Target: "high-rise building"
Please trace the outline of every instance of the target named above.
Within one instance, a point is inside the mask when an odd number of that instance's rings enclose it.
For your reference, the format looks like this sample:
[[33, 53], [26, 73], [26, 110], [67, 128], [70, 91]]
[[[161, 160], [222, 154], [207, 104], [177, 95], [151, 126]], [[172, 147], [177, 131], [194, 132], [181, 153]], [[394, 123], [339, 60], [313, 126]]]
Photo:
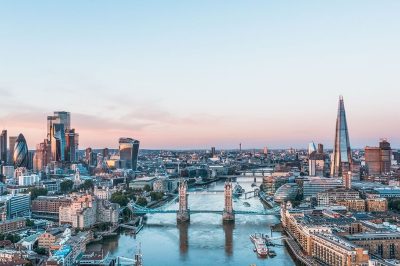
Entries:
[[9, 136], [9, 158], [8, 162], [12, 164], [14, 163], [13, 154], [14, 156], [14, 149], [16, 141], [18, 137], [19, 136]]
[[216, 148], [215, 147], [211, 147], [211, 157], [217, 156], [216, 155]]
[[390, 144], [386, 139], [382, 139], [379, 144], [379, 147], [381, 152], [380, 156], [381, 158], [380, 162], [381, 164], [381, 173], [388, 173], [390, 172], [391, 164], [391, 157], [392, 153]]
[[316, 151], [312, 151], [309, 155], [309, 175], [312, 176], [318, 176], [323, 177], [329, 175], [329, 169], [328, 164], [329, 166], [329, 161], [327, 161], [327, 157], [324, 152], [322, 144], [318, 144], [318, 148]]
[[46, 166], [51, 162], [51, 147], [50, 143], [46, 138], [44, 141], [36, 146], [36, 151], [34, 156], [33, 165], [33, 169], [36, 171], [44, 171]]
[[346, 173], [343, 173], [343, 185], [347, 190], [351, 189], [352, 172], [350, 171]]
[[308, 146], [308, 154], [309, 156], [312, 152], [316, 151], [316, 147], [314, 142], [310, 142]]
[[0, 165], [3, 162], [5, 165], [7, 162], [7, 130], [2, 130], [2, 132], [0, 136]]
[[340, 96], [338, 106], [338, 110], [336, 124], [335, 139], [334, 148], [331, 166], [331, 177], [341, 177], [345, 173], [351, 170], [352, 158], [348, 130], [346, 116], [343, 98], [344, 97]]
[[137, 140], [130, 138], [120, 138], [119, 141], [119, 146], [120, 158], [121, 160], [125, 160], [127, 169], [137, 170], [137, 162], [138, 158], [139, 146], [140, 142]]
[[54, 124], [52, 125], [51, 134], [51, 148], [52, 160], [55, 161], [65, 161], [65, 140], [64, 125], [62, 124]]
[[77, 133], [75, 133], [75, 129], [65, 130], [65, 139], [66, 143], [65, 148], [65, 160], [69, 162], [75, 162], [76, 160], [76, 153], [77, 145], [76, 147], [77, 141], [74, 139], [77, 138]]
[[365, 162], [369, 175], [374, 176], [390, 172], [391, 164], [391, 156], [392, 152], [391, 150], [390, 143], [383, 138], [379, 144], [379, 147], [368, 147], [370, 146], [365, 147]]
[[19, 135], [15, 143], [15, 145], [13, 151], [13, 157], [14, 165], [16, 168], [23, 167], [28, 167], [28, 149], [26, 141], [23, 135], [24, 134], [19, 134]]

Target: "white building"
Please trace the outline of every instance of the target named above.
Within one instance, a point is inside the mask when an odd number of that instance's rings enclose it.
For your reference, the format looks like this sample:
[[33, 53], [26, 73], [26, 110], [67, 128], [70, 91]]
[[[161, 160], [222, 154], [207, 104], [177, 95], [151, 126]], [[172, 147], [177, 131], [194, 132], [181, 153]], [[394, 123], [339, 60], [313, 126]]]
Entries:
[[18, 185], [21, 186], [31, 186], [39, 184], [40, 180], [40, 177], [38, 175], [34, 174], [30, 175], [22, 175], [18, 177]]

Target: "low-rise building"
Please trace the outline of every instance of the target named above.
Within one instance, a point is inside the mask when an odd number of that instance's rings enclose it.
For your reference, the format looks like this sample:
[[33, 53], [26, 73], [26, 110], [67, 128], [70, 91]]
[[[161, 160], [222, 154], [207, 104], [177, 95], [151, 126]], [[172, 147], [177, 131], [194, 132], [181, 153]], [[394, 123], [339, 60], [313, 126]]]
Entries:
[[59, 218], [59, 210], [60, 206], [67, 206], [71, 203], [71, 199], [68, 198], [64, 196], [40, 196], [33, 200], [32, 203], [32, 215], [36, 218], [42, 218], [54, 220], [58, 220]]
[[24, 218], [14, 218], [16, 219], [12, 219], [3, 221], [0, 222], [0, 233], [7, 233], [12, 232], [23, 229], [26, 227], [26, 219]]
[[388, 203], [386, 199], [384, 198], [372, 198], [370, 199], [366, 199], [366, 210], [369, 212], [384, 212], [388, 211]]

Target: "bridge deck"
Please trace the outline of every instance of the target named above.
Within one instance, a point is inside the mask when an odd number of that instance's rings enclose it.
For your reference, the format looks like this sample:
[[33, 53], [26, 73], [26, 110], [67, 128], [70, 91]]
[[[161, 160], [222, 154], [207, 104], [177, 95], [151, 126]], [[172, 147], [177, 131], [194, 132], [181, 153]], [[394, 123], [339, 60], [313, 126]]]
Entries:
[[[250, 211], [234, 210], [234, 214], [237, 215], [277, 215], [280, 213], [279, 210], [256, 211]], [[155, 210], [149, 209], [136, 209], [135, 208], [134, 213], [141, 214], [145, 214], [166, 213], [176, 213], [179, 211], [177, 210], [161, 210], [153, 209]], [[191, 214], [206, 213], [217, 214], [221, 214], [222, 216], [223, 211], [217, 210], [189, 210], [190, 215]]]

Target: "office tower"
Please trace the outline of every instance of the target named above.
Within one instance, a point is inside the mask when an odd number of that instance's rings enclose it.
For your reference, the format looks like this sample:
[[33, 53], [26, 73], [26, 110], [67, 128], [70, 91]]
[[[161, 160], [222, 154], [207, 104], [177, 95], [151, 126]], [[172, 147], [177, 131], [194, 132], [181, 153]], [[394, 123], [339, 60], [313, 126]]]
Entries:
[[379, 147], [368, 147], [370, 146], [365, 147], [365, 162], [369, 175], [374, 176], [379, 175], [390, 172], [391, 164], [391, 156], [392, 152], [391, 149], [390, 144], [386, 139], [382, 139], [379, 144]]
[[102, 154], [103, 158], [108, 159], [109, 157], [109, 149], [108, 148], [104, 148], [102, 151]]
[[327, 175], [327, 170], [328, 162], [326, 162], [327, 157], [324, 152], [323, 150], [323, 146], [322, 144], [318, 144], [318, 149], [312, 152], [309, 156], [309, 175], [312, 176], [318, 176], [322, 177]]
[[28, 149], [26, 141], [23, 135], [24, 134], [19, 134], [19, 135], [15, 143], [15, 145], [13, 151], [13, 157], [14, 165], [16, 168], [21, 167], [28, 167]]
[[371, 147], [367, 146], [366, 148], [365, 146], [365, 161], [366, 167], [368, 171], [368, 174], [372, 176], [379, 175], [381, 174], [381, 152], [379, 147]]
[[388, 173], [390, 172], [391, 164], [391, 155], [392, 155], [390, 143], [385, 139], [382, 139], [380, 143], [379, 144], [380, 152], [381, 152], [380, 156], [381, 172], [382, 173]]
[[312, 152], [316, 151], [316, 147], [314, 142], [310, 142], [308, 146], [308, 154], [309, 156]]
[[16, 141], [18, 137], [16, 136], [10, 136], [9, 139], [9, 158], [8, 162], [13, 164], [14, 162], [13, 157], [14, 153], [14, 149]]
[[75, 134], [75, 129], [65, 130], [65, 139], [66, 143], [65, 148], [65, 161], [71, 162], [75, 162], [76, 160], [76, 143], [77, 143], [75, 139], [77, 136], [76, 132]]
[[0, 164], [2, 164], [2, 161], [5, 165], [7, 162], [7, 130], [2, 130], [2, 132], [0, 136]]
[[64, 125], [62, 124], [54, 124], [52, 125], [51, 134], [51, 148], [52, 160], [57, 162], [61, 161], [65, 161], [65, 140]]
[[121, 160], [125, 160], [127, 169], [131, 169], [135, 171], [137, 170], [137, 162], [138, 158], [139, 146], [140, 142], [131, 138], [120, 138], [119, 141], [119, 146], [120, 158]]
[[90, 155], [92, 152], [92, 148], [88, 147], [87, 149], [86, 147], [85, 154], [85, 161], [89, 164], [90, 159]]
[[36, 146], [36, 150], [33, 161], [33, 169], [36, 171], [44, 171], [46, 166], [51, 162], [51, 147], [50, 143], [46, 138], [44, 141]]
[[335, 139], [334, 148], [331, 167], [331, 177], [341, 177], [343, 173], [345, 173], [351, 170], [352, 161], [348, 130], [345, 110], [343, 98], [341, 95], [339, 99], [337, 118], [336, 123]]
[[70, 114], [69, 112], [61, 111], [56, 111], [55, 110], [54, 115], [56, 118], [55, 122], [59, 124], [63, 124], [64, 125], [64, 129], [65, 131], [69, 131], [71, 128], [71, 119]]
[[215, 147], [211, 147], [211, 157], [214, 157], [216, 155], [216, 151]]
[[263, 152], [265, 155], [268, 154], [268, 148], [266, 145], [263, 150]]

